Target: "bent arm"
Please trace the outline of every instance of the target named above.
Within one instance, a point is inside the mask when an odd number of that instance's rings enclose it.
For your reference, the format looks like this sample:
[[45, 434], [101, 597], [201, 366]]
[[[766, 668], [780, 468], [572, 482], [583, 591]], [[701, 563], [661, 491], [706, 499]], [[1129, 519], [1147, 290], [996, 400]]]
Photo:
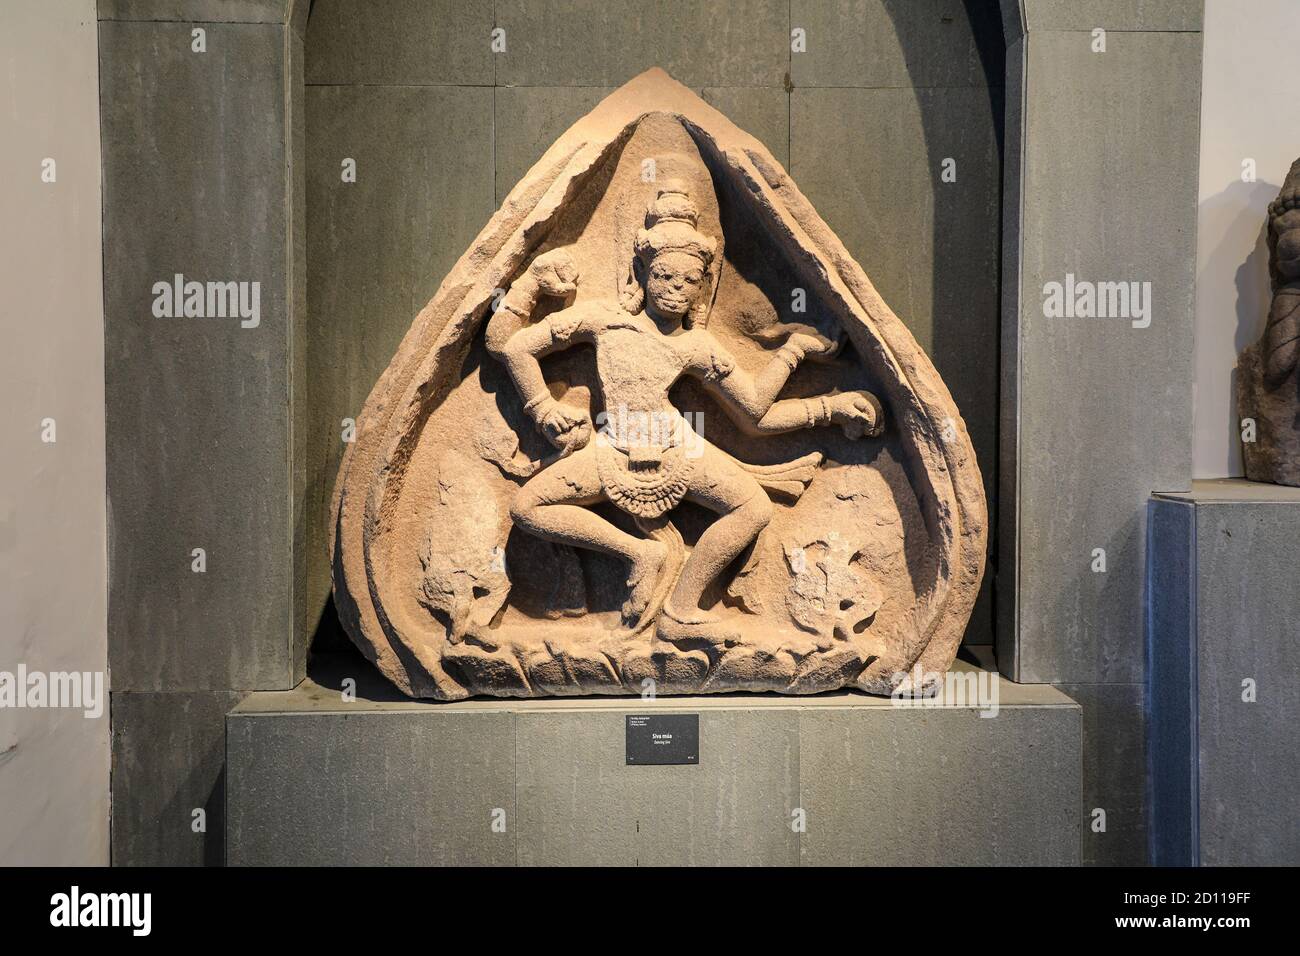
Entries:
[[499, 302], [494, 305], [494, 313], [489, 321], [486, 333], [486, 348], [495, 357], [499, 357], [514, 334], [526, 326], [542, 294], [554, 296], [567, 296], [576, 289], [578, 271], [569, 252], [562, 247], [545, 252], [534, 259], [526, 271], [515, 280]]
[[[546, 355], [566, 349], [577, 342], [590, 341], [593, 333], [593, 311], [590, 306], [577, 305], [556, 312], [533, 324], [523, 326], [520, 317], [514, 320], [514, 329], [506, 336], [499, 334], [493, 338], [491, 326], [487, 345], [489, 352], [506, 366], [524, 402], [526, 411], [535, 419], [539, 419], [548, 408], [551, 395], [543, 374], [539, 360]], [[496, 322], [507, 310], [503, 304], [491, 321]], [[503, 328], [511, 328], [503, 323]]]
[[495, 308], [486, 328], [485, 342], [488, 353], [500, 359], [506, 345], [513, 335], [525, 327], [540, 295], [540, 286], [533, 276], [526, 273], [516, 280]]
[[771, 404], [766, 413], [755, 419], [741, 409], [733, 401], [724, 401], [724, 406], [743, 433], [753, 436], [777, 434], [835, 423], [834, 406], [831, 401], [831, 395], [806, 398], [794, 398], [777, 401]]
[[718, 347], [713, 348], [709, 365], [703, 366], [702, 380], [721, 398], [724, 407], [743, 432], [750, 435], [767, 435], [826, 425], [840, 425], [849, 438], [880, 435], [884, 422], [883, 408], [875, 396], [863, 389], [777, 401], [777, 396], [809, 346], [818, 347], [821, 342], [792, 336], [762, 372], [752, 377], [736, 367], [728, 355]]
[[706, 367], [701, 376], [706, 386], [722, 399], [722, 403], [742, 430], [749, 434], [787, 431], [812, 424], [802, 410], [804, 400], [796, 399], [777, 402], [777, 397], [805, 354], [799, 342], [792, 339], [781, 347], [762, 371], [753, 377], [736, 366], [733, 359], [718, 346], [714, 349], [710, 367]]
[[768, 411], [755, 425], [755, 432], [759, 434], [774, 434], [823, 425], [831, 424], [833, 420], [829, 396], [818, 396], [805, 399], [789, 399], [775, 402]]
[[733, 367], [730, 372], [706, 383], [713, 386], [728, 402], [753, 422], [758, 422], [772, 408], [777, 396], [798, 364], [797, 360], [784, 347], [778, 353], [758, 375], [752, 377], [739, 368]]
[[555, 349], [549, 319], [516, 331], [497, 353], [498, 359], [506, 366], [524, 402], [525, 410], [536, 419], [538, 406], [551, 396], [542, 371], [539, 359]]

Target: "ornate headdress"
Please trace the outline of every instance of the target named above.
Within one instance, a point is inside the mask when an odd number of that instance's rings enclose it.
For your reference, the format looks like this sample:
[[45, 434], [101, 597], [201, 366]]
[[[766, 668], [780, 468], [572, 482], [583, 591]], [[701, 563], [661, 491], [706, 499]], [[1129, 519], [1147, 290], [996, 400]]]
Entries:
[[688, 253], [700, 259], [706, 271], [711, 264], [716, 251], [716, 241], [700, 233], [696, 227], [699, 215], [697, 206], [691, 198], [683, 181], [674, 179], [661, 184], [646, 213], [646, 228], [639, 230], [634, 243], [634, 251], [646, 264], [661, 252], [676, 251]]
[[[645, 267], [658, 255], [665, 252], [683, 252], [699, 258], [711, 283], [716, 277], [713, 267], [718, 241], [703, 234], [696, 227], [700, 213], [683, 180], [669, 179], [660, 184], [647, 210], [644, 228], [638, 231], [633, 244], [633, 252]], [[644, 304], [644, 289], [630, 276], [623, 297], [623, 305], [632, 313], [640, 312]], [[711, 304], [711, 290], [707, 290], [692, 310], [691, 324], [703, 325]]]

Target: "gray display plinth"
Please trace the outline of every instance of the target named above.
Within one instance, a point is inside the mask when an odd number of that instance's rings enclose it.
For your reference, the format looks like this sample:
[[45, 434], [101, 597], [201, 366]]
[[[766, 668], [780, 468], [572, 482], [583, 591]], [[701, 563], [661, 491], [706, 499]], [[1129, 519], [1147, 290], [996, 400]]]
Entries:
[[1152, 862], [1167, 865], [1295, 865], [1300, 862], [1300, 739], [1295, 732], [1300, 720], [1300, 641], [1300, 571], [1300, 489], [1231, 479], [1194, 482], [1191, 492], [1157, 495], [1151, 505], [1150, 745], [1152, 790]]
[[[465, 701], [448, 705], [401, 699], [353, 657], [326, 665], [293, 691], [253, 693], [227, 715], [227, 859], [230, 864], [640, 864], [1075, 864], [1080, 860], [1081, 718], [1079, 705], [1052, 687], [1017, 685], [959, 660], [953, 671], [969, 686], [995, 687], [995, 711], [974, 706], [909, 706], [848, 691], [799, 699], [773, 695]], [[698, 765], [628, 766], [624, 758], [626, 714], [698, 713], [700, 744]], [[355, 701], [346, 701], [348, 667], [357, 673]]]

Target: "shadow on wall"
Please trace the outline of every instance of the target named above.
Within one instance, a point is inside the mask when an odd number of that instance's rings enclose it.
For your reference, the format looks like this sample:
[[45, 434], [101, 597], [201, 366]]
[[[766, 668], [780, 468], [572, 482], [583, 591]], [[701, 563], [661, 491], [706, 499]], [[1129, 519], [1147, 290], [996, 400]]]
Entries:
[[[927, 165], [935, 177], [932, 235], [933, 246], [931, 340], [928, 351], [962, 413], [976, 447], [988, 502], [988, 564], [965, 640], [981, 644], [992, 642], [997, 551], [998, 430], [1000, 391], [1001, 188], [1004, 153], [1004, 89], [1006, 46], [999, 5], [985, 0], [962, 0], [963, 25], [941, 13], [940, 28], [970, 30], [985, 83], [968, 91], [979, 99], [976, 110], [957, 121], [944, 90], [934, 90], [935, 62], [934, 24], [916, 16], [916, 0], [884, 0], [915, 94], [925, 145]], [[956, 157], [959, 173], [964, 164], [977, 161], [981, 137], [971, 133], [978, 125], [993, 130], [996, 146], [996, 189], [986, 196], [972, 195], [979, 190], [945, 189], [938, 177], [945, 157]], [[992, 275], [992, 302], [981, 302], [961, 280], [974, 269]], [[987, 235], [971, 235], [972, 222], [988, 223]], [[929, 33], [916, 33], [922, 24]], [[993, 203], [995, 208], [981, 207], [981, 203]]]
[[[1222, 280], [1233, 274], [1236, 292], [1234, 310], [1236, 322], [1233, 337], [1233, 355], [1221, 357], [1224, 362], [1232, 364], [1227, 402], [1213, 413], [1211, 419], [1218, 418], [1228, 435], [1236, 435], [1238, 428], [1236, 404], [1236, 356], [1260, 337], [1265, 327], [1271, 296], [1268, 262], [1267, 234], [1268, 205], [1278, 194], [1280, 185], [1258, 181], [1253, 183], [1235, 182], [1214, 196], [1200, 203], [1198, 216], [1202, 223], [1213, 223], [1212, 233], [1221, 237], [1212, 250], [1201, 255], [1197, 280], [1198, 293], [1227, 284]], [[1239, 475], [1243, 473], [1240, 444], [1234, 439], [1228, 443], [1227, 453], [1222, 462], [1224, 475]], [[1221, 318], [1225, 326], [1233, 320], [1226, 312]], [[1243, 260], [1240, 250], [1251, 247], [1251, 252]]]

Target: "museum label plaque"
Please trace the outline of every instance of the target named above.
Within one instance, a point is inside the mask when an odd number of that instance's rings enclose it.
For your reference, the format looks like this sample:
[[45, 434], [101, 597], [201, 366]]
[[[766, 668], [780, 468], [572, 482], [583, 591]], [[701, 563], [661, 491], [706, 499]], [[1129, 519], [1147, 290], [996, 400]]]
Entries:
[[668, 765], [699, 764], [699, 714], [657, 714], [653, 715], [626, 715], [626, 765]]

